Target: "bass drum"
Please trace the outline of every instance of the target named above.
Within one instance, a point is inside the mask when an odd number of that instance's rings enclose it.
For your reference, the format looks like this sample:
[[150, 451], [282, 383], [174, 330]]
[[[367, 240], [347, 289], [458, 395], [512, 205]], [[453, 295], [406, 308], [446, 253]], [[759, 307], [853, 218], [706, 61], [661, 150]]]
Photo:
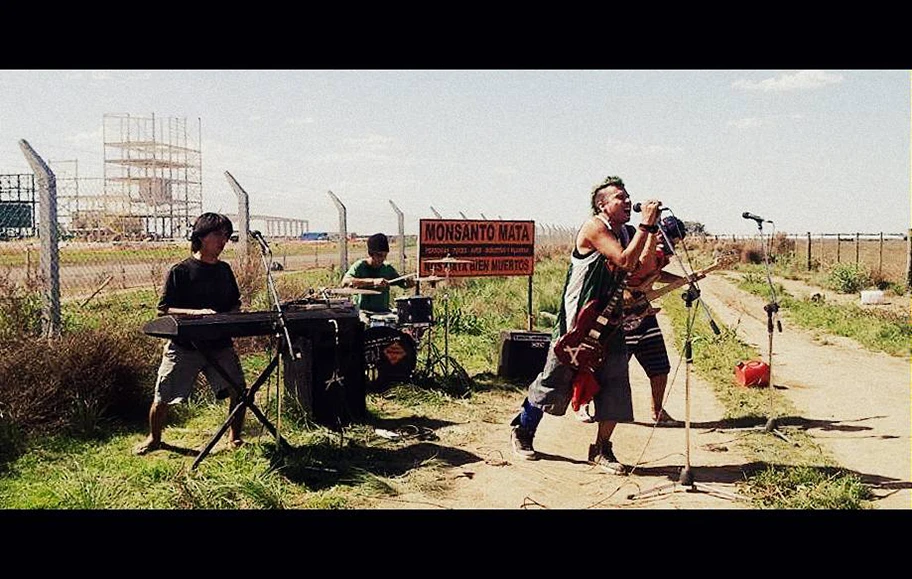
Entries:
[[384, 326], [377, 326], [366, 329], [364, 335], [365, 388], [371, 392], [383, 392], [390, 388], [395, 383], [408, 381], [411, 377], [417, 362], [417, 355], [415, 343], [411, 336], [392, 327]]

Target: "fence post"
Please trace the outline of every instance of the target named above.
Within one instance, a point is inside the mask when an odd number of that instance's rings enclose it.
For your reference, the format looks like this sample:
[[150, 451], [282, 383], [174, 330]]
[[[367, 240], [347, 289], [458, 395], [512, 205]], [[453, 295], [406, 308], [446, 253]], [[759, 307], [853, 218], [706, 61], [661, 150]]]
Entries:
[[855, 236], [855, 264], [857, 268], [859, 264], [859, 255], [860, 237], [860, 233], [856, 231]]
[[224, 175], [237, 196], [238, 210], [238, 230], [239, 256], [248, 256], [247, 249], [249, 231], [249, 223], [250, 219], [249, 208], [249, 197], [247, 193], [227, 170]]
[[347, 244], [348, 240], [347, 227], [347, 212], [346, 207], [331, 190], [327, 192], [336, 206], [339, 214], [339, 232], [340, 268], [342, 275], [348, 270], [348, 249]]
[[879, 252], [878, 275], [882, 276], [883, 255], [883, 251], [884, 241], [883, 232], [880, 232], [879, 237]]
[[837, 264], [841, 263], [841, 234], [837, 233], [836, 236], [837, 241], [836, 248], [836, 258]]
[[807, 243], [806, 262], [807, 266], [806, 267], [807, 271], [810, 271], [812, 266], [811, 255], [812, 255], [811, 250], [811, 233], [807, 231]]
[[400, 244], [399, 261], [399, 273], [403, 275], [406, 270], [405, 234], [404, 233], [404, 214], [395, 204], [392, 200], [388, 200], [393, 209], [396, 213], [398, 218], [398, 235]]
[[20, 147], [35, 175], [39, 191], [39, 234], [41, 251], [39, 258], [40, 269], [45, 281], [42, 320], [42, 331], [46, 338], [59, 337], [61, 328], [60, 303], [59, 260], [57, 206], [56, 177], [45, 162], [32, 148], [25, 139], [19, 141]]
[[906, 290], [912, 288], [912, 228], [910, 228], [907, 235], [906, 239], [907, 243], [907, 269]]

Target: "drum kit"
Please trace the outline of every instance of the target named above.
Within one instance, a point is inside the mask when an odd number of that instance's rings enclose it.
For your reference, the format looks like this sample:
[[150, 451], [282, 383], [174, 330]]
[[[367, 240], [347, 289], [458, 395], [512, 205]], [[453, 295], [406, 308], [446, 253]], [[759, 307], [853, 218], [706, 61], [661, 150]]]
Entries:
[[[408, 274], [390, 281], [414, 277], [416, 282], [416, 295], [395, 298], [395, 313], [373, 313], [368, 318], [364, 335], [365, 384], [368, 391], [384, 392], [394, 384], [414, 380], [455, 377], [463, 394], [467, 393], [471, 383], [468, 373], [449, 354], [448, 348], [449, 326], [449, 295], [445, 291], [443, 298], [445, 306], [444, 319], [444, 353], [440, 353], [433, 341], [431, 331], [436, 322], [433, 311], [433, 297], [420, 294], [420, 283], [431, 283], [433, 288], [436, 283], [449, 280], [449, 266], [455, 263], [472, 263], [468, 260], [457, 259], [448, 257], [426, 261], [427, 264], [445, 266], [445, 276], [432, 275], [418, 278], [416, 274]], [[342, 295], [377, 295], [379, 291], [367, 289], [346, 287], [325, 290], [327, 294]], [[426, 361], [419, 367], [419, 351], [423, 345], [426, 351]]]

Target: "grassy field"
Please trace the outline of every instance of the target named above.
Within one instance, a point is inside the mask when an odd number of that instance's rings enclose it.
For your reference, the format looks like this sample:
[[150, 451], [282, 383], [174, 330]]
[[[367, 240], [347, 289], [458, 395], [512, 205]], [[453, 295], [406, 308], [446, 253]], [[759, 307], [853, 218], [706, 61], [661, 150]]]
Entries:
[[[440, 457], [450, 441], [436, 439], [435, 430], [443, 424], [486, 420], [488, 406], [516, 395], [519, 387], [496, 376], [500, 331], [511, 329], [551, 330], [547, 314], [556, 312], [566, 270], [565, 252], [559, 248], [537, 261], [533, 283], [532, 308], [529, 312], [527, 278], [490, 278], [457, 280], [447, 288], [428, 289], [439, 315], [445, 298], [450, 312], [449, 350], [471, 375], [474, 385], [468, 396], [452, 393], [440, 383], [405, 384], [366, 398], [371, 420], [337, 432], [312, 423], [292, 396], [279, 397], [278, 383], [268, 382], [258, 393], [258, 405], [293, 447], [283, 451], [268, 434], [234, 452], [223, 452], [220, 445], [193, 471], [188, 462], [225, 420], [226, 404], [215, 401], [207, 388], [198, 388], [188, 403], [177, 407], [170, 417], [165, 438], [177, 451], [133, 457], [129, 450], [147, 431], [145, 419], [162, 343], [141, 334], [139, 327], [153, 317], [157, 294], [152, 288], [100, 296], [84, 306], [74, 303], [64, 306], [65, 335], [57, 347], [37, 349], [21, 336], [36, 328], [20, 321], [36, 314], [41, 304], [9, 284], [0, 288], [0, 347], [5, 351], [0, 365], [0, 508], [12, 509], [370, 509], [378, 496], [394, 497], [411, 489], [434, 488], [445, 463]], [[749, 475], [747, 489], [757, 508], [865, 508], [866, 488], [855, 478], [845, 474], [808, 438], [797, 432], [801, 445], [776, 444], [746, 436], [740, 442], [744, 451], [770, 467]], [[696, 372], [713, 384], [730, 420], [748, 425], [764, 422], [769, 401], [767, 392], [729, 388], [733, 363], [758, 356], [726, 329], [716, 338], [700, 318], [693, 322]], [[281, 296], [304, 295], [310, 288], [336, 285], [338, 272], [316, 269], [277, 275], [277, 286]], [[269, 360], [267, 338], [237, 339], [249, 385]], [[270, 308], [260, 275], [252, 275], [242, 286], [250, 309]], [[672, 294], [660, 303], [681, 337], [688, 319], [681, 301]], [[860, 341], [869, 328], [891, 337], [892, 320], [866, 318], [846, 332]], [[401, 430], [407, 427], [418, 444], [396, 449], [374, 429]], [[41, 410], [51, 428], [29, 424], [17, 403]], [[871, 344], [885, 350], [903, 342], [908, 349], [908, 319], [898, 338]], [[247, 429], [262, 434], [263, 426], [248, 413]], [[790, 412], [786, 400], [776, 399], [776, 406]], [[1, 331], [18, 322], [19, 334]], [[433, 335], [439, 350], [443, 348], [443, 335]], [[56, 391], [64, 402], [46, 400]], [[846, 308], [846, 319], [860, 314]], [[120, 406], [109, 403], [118, 394]]]

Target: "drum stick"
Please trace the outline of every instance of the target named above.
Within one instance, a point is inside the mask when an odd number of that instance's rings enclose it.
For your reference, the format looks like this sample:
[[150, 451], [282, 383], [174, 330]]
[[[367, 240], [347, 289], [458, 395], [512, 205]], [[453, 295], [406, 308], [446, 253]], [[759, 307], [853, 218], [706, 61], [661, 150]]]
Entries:
[[406, 274], [393, 279], [388, 280], [389, 283], [393, 283], [399, 281], [400, 281], [409, 277], [417, 276], [417, 272], [409, 274]]

